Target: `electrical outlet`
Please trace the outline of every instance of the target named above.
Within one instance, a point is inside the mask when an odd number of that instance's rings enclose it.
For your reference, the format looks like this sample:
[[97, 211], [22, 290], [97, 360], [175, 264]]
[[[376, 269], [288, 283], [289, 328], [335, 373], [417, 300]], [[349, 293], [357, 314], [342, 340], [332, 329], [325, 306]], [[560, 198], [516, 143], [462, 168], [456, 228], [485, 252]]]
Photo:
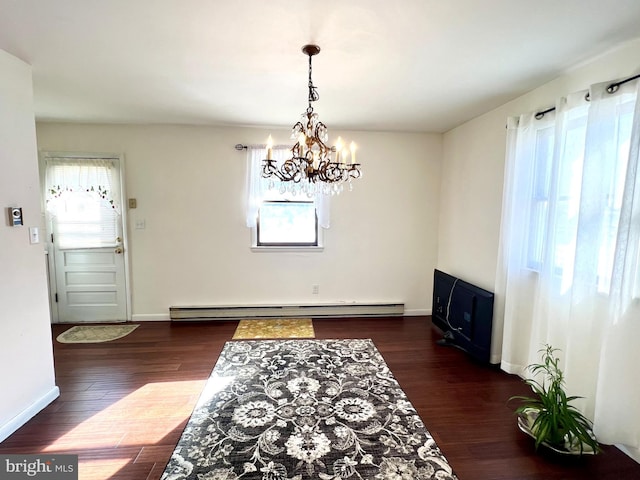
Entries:
[[319, 286], [318, 284], [314, 284], [313, 286], [312, 284], [312, 294], [319, 294]]

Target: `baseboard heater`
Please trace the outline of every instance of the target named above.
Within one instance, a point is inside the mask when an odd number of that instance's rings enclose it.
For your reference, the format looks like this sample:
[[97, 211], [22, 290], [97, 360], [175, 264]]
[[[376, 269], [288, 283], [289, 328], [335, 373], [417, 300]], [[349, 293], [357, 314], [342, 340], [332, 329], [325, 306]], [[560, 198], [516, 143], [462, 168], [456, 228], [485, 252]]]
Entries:
[[271, 318], [294, 317], [345, 317], [349, 316], [360, 317], [373, 317], [402, 316], [404, 312], [404, 303], [354, 303], [348, 304], [258, 305], [216, 306], [170, 306], [170, 317], [171, 321], [226, 320], [232, 320], [242, 318]]

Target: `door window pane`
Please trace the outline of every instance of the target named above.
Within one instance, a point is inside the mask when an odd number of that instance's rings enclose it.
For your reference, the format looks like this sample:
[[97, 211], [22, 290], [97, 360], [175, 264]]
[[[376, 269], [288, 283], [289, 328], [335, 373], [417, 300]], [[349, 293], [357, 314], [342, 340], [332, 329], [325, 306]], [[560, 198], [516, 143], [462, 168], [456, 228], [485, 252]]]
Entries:
[[116, 246], [118, 215], [115, 209], [106, 201], [93, 192], [64, 192], [58, 200], [53, 220], [55, 225], [54, 233], [58, 247], [62, 249], [75, 248], [92, 248]]

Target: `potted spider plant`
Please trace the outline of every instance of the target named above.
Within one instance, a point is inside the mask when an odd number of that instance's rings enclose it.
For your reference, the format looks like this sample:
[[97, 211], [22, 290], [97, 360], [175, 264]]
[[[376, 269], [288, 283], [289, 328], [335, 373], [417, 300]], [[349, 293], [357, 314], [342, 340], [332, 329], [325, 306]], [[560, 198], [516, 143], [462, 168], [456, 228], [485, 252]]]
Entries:
[[559, 361], [554, 352], [558, 351], [547, 344], [541, 351], [541, 363], [531, 364], [526, 368], [535, 376], [540, 374], [543, 378], [541, 382], [534, 379], [527, 379], [523, 381], [532, 388], [534, 396], [512, 396], [509, 401], [518, 399], [521, 403], [515, 412], [518, 417], [518, 425], [521, 430], [535, 439], [536, 450], [541, 444], [558, 453], [575, 455], [594, 454], [602, 451], [592, 430], [592, 423], [570, 403], [582, 396], [567, 396], [564, 390], [564, 374], [558, 365]]

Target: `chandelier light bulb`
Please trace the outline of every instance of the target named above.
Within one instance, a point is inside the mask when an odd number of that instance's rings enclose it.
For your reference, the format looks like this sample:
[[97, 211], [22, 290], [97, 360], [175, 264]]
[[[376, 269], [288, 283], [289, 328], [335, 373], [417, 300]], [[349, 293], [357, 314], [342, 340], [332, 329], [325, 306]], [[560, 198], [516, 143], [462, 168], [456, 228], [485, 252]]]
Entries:
[[272, 159], [273, 141], [272, 137], [270, 134], [267, 141], [267, 159], [270, 160]]
[[342, 145], [342, 141], [341, 136], [337, 138], [335, 147], [336, 153], [335, 162], [340, 164], [341, 160], [341, 156], [343, 147]]

